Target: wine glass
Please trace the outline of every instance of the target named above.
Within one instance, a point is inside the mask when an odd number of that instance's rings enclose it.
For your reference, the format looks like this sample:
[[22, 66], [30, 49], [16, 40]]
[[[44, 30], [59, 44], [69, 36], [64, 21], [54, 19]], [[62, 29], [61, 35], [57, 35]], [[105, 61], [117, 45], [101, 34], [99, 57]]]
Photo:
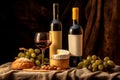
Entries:
[[50, 47], [48, 46], [50, 46], [52, 42], [50, 37], [49, 32], [36, 32], [35, 34], [34, 41], [36, 46], [40, 49], [41, 49], [42, 53], [42, 61], [41, 65], [44, 65], [44, 54], [46, 49]]

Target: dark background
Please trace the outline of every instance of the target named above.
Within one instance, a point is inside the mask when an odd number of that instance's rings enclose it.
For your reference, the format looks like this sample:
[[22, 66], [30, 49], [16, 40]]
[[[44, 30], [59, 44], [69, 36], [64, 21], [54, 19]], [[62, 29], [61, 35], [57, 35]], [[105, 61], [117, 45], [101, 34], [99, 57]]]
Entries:
[[[32, 48], [36, 48], [35, 44], [34, 43], [34, 36], [35, 32], [40, 31], [49, 31], [50, 27], [50, 24], [52, 20], [52, 5], [54, 2], [58, 2], [60, 7], [60, 21], [62, 22], [63, 26], [63, 49], [68, 49], [67, 38], [68, 31], [72, 23], [71, 14], [71, 10], [73, 6], [78, 6], [80, 9], [79, 23], [82, 25], [84, 32], [84, 50], [83, 57], [85, 57], [88, 55], [95, 54], [101, 57], [108, 56], [116, 62], [116, 64], [120, 64], [120, 59], [119, 61], [120, 55], [120, 37], [119, 39], [120, 33], [120, 9], [119, 4], [120, 6], [120, 1], [118, 0], [0, 0], [0, 64], [2, 64], [9, 61], [13, 61], [15, 56], [18, 54], [19, 48], [19, 47]], [[48, 50], [45, 52], [48, 53]]]

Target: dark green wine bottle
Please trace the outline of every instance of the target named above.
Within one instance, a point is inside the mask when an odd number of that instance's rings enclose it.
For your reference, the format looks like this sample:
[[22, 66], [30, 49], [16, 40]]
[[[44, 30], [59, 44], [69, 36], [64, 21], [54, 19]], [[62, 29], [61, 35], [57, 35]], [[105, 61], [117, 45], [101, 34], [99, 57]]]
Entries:
[[83, 30], [81, 25], [80, 27], [79, 20], [79, 8], [77, 7], [73, 7], [72, 10], [72, 17], [73, 23], [69, 30], [68, 39], [68, 48], [70, 52], [70, 66], [72, 67], [76, 67], [78, 63], [79, 63], [82, 58], [83, 50]]

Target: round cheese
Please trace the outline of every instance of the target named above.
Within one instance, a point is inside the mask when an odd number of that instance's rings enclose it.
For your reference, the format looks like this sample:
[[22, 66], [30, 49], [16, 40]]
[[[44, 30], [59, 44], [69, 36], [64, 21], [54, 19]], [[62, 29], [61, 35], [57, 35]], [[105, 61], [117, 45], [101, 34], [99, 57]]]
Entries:
[[69, 57], [70, 59], [69, 51], [68, 50], [58, 49], [57, 52], [57, 54], [54, 54], [52, 57], [50, 65], [53, 66], [54, 66], [54, 65], [62, 68], [63, 69], [69, 68]]

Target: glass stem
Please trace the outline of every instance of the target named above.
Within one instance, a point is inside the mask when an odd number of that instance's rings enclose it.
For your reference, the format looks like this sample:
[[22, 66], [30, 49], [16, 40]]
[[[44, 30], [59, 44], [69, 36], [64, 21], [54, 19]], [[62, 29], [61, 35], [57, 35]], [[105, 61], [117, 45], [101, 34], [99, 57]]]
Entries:
[[44, 65], [44, 54], [45, 50], [43, 48], [42, 50], [42, 65]]

